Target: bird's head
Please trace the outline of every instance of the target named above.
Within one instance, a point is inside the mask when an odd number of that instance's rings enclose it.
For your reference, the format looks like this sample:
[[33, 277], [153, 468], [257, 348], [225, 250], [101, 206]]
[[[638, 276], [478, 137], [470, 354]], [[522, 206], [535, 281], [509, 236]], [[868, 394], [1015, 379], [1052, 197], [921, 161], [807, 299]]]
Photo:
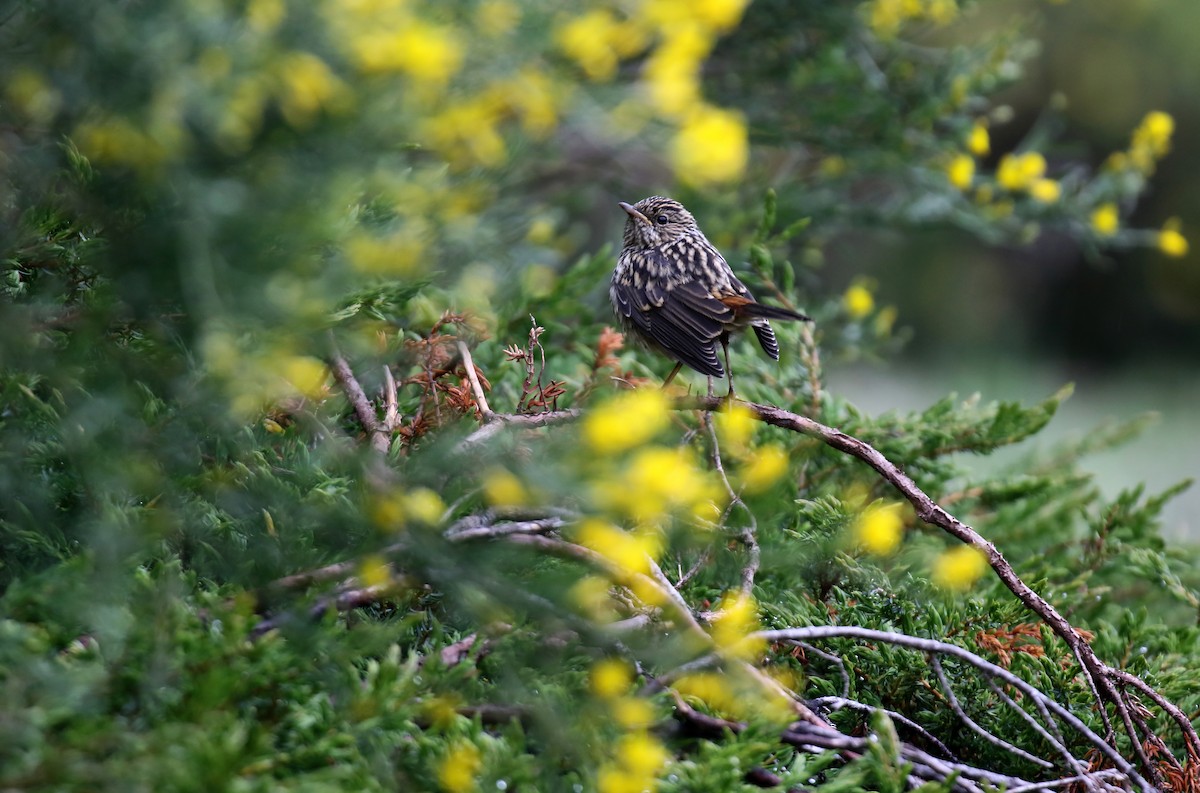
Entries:
[[677, 201], [663, 196], [651, 196], [631, 205], [622, 201], [618, 204], [628, 215], [624, 231], [624, 247], [649, 248], [664, 245], [686, 236], [700, 234], [699, 228], [692, 214]]

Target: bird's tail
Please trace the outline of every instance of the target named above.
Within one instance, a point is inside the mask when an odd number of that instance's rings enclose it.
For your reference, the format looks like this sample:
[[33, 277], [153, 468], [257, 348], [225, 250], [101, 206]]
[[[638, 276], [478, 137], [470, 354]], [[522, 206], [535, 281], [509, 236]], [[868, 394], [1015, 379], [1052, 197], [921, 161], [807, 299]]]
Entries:
[[811, 321], [810, 317], [789, 309], [755, 302], [751, 302], [739, 308], [740, 312], [746, 315], [767, 319]]

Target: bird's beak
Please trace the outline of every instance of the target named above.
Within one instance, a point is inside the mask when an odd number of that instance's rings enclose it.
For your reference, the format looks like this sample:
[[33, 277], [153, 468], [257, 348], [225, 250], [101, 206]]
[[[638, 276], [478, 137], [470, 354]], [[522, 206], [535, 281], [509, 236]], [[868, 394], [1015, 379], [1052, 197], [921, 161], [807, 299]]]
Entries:
[[651, 225], [650, 220], [644, 215], [627, 202], [618, 202], [618, 206], [622, 209], [632, 218], [647, 225]]

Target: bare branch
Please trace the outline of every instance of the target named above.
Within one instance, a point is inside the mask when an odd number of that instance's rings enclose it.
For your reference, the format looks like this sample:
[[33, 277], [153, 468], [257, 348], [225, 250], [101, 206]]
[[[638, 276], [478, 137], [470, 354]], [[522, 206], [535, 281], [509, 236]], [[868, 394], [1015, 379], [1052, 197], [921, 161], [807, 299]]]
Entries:
[[485, 423], [490, 422], [494, 414], [489, 405], [485, 394], [478, 377], [471, 353], [466, 343], [460, 339], [457, 343], [458, 348], [463, 360], [467, 376], [471, 386], [473, 395], [480, 412], [481, 417]]
[[348, 363], [338, 350], [330, 333], [330, 365], [333, 374], [349, 401], [360, 423], [369, 436], [372, 448], [382, 454], [386, 453], [390, 445], [390, 431], [381, 424], [373, 406], [354, 375]]

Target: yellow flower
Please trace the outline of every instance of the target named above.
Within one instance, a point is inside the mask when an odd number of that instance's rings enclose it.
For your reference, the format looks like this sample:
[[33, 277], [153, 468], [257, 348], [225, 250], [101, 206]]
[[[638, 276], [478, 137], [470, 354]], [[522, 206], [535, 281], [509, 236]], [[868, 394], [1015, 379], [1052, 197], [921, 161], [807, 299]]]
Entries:
[[490, 506], [521, 506], [529, 503], [529, 495], [520, 479], [506, 469], [497, 468], [490, 471], [483, 480], [483, 490], [484, 498]]
[[619, 60], [618, 54], [611, 43], [619, 24], [615, 17], [607, 9], [593, 9], [561, 25], [555, 32], [555, 38], [561, 50], [581, 67], [589, 79], [596, 81], [608, 81], [615, 75]]
[[282, 377], [301, 394], [306, 397], [315, 399], [324, 395], [328, 371], [325, 363], [311, 356], [289, 356], [279, 363], [279, 370]]
[[1029, 190], [1030, 196], [1041, 203], [1053, 203], [1059, 200], [1061, 196], [1061, 186], [1059, 182], [1053, 179], [1041, 178], [1036, 180], [1030, 185]]
[[985, 120], [980, 120], [973, 125], [967, 136], [966, 144], [969, 151], [977, 157], [986, 157], [990, 152], [990, 139], [987, 124]]
[[744, 493], [753, 494], [764, 492], [782, 478], [788, 472], [788, 454], [782, 446], [772, 443], [761, 446], [751, 454], [738, 472], [738, 481]]
[[613, 765], [603, 765], [597, 773], [596, 790], [600, 793], [644, 793], [653, 786], [653, 780], [648, 780], [619, 766]]
[[939, 586], [947, 589], [958, 590], [968, 589], [984, 574], [988, 567], [988, 561], [983, 552], [969, 545], [960, 545], [946, 551], [935, 561], [932, 573], [933, 581]]
[[750, 0], [695, 0], [690, 5], [693, 18], [718, 31], [726, 31], [736, 26], [740, 21], [745, 8]]
[[872, 554], [886, 556], [895, 552], [901, 543], [903, 535], [903, 521], [900, 514], [903, 505], [899, 502], [890, 504], [875, 503], [868, 507], [857, 520], [854, 533], [857, 544]]
[[640, 450], [628, 461], [619, 475], [596, 478], [592, 484], [592, 497], [596, 506], [628, 516], [640, 523], [658, 523], [671, 511], [692, 508], [699, 502], [715, 498], [717, 494], [711, 477], [697, 467], [693, 454], [687, 448], [650, 446]]
[[675, 172], [681, 179], [694, 185], [702, 185], [733, 180], [741, 175], [748, 159], [747, 130], [741, 116], [733, 112], [705, 106], [690, 114], [671, 142], [670, 157]]
[[416, 488], [409, 491], [404, 497], [404, 509], [407, 514], [419, 521], [429, 525], [436, 525], [441, 521], [446, 509], [444, 502], [438, 494], [427, 488]]
[[641, 775], [651, 781], [669, 759], [669, 755], [663, 746], [650, 734], [643, 732], [634, 732], [622, 736], [616, 745], [614, 753], [621, 765], [634, 774]]
[[971, 186], [975, 172], [975, 161], [969, 154], [958, 154], [951, 159], [946, 167], [947, 178], [952, 185], [960, 190], [966, 190]]
[[626, 694], [630, 689], [634, 680], [633, 670], [628, 663], [620, 659], [608, 658], [596, 662], [592, 667], [589, 674], [589, 686], [594, 696], [606, 700], [614, 700]]
[[1098, 236], [1107, 237], [1115, 235], [1119, 227], [1119, 212], [1117, 206], [1112, 202], [1102, 204], [1092, 211], [1090, 218], [1090, 223], [1093, 230]]
[[1153, 158], [1160, 159], [1170, 151], [1170, 143], [1175, 127], [1175, 122], [1172, 116], [1162, 111], [1152, 111], [1146, 115], [1133, 134], [1131, 148], [1136, 151], [1147, 151]]
[[589, 412], [583, 423], [583, 437], [592, 451], [602, 455], [616, 454], [644, 443], [666, 427], [670, 418], [670, 404], [661, 390], [649, 388], [622, 393]]
[[1046, 162], [1044, 156], [1037, 152], [1028, 152], [1021, 155], [1007, 154], [1002, 158], [997, 168], [996, 175], [997, 183], [1006, 190], [1017, 192], [1027, 190], [1037, 180], [1043, 177], [1046, 169]]
[[619, 696], [611, 702], [610, 707], [614, 720], [624, 728], [632, 730], [649, 728], [656, 721], [656, 711], [654, 705], [649, 701], [643, 698], [628, 696]]
[[610, 593], [612, 584], [607, 579], [594, 575], [588, 575], [583, 577], [571, 587], [568, 593], [568, 599], [575, 605], [577, 609], [599, 622], [610, 622], [616, 618], [616, 613]]
[[386, 531], [396, 531], [402, 527], [406, 518], [406, 512], [404, 502], [399, 494], [392, 493], [387, 495], [382, 495], [372, 500], [368, 509], [368, 514], [373, 523], [378, 527]]
[[733, 402], [715, 414], [714, 423], [717, 436], [725, 451], [736, 456], [741, 456], [747, 452], [757, 424], [754, 413], [740, 403]]
[[750, 660], [764, 653], [766, 649], [765, 641], [760, 639], [750, 639], [748, 635], [759, 630], [761, 626], [757, 615], [757, 605], [752, 597], [744, 593], [727, 593], [722, 600], [712, 624], [711, 635], [718, 650], [732, 657]]
[[502, 163], [507, 156], [506, 145], [498, 130], [502, 109], [492, 97], [482, 96], [449, 105], [424, 121], [421, 127], [422, 136], [428, 137], [433, 145], [458, 164], [463, 165], [476, 164], [492, 166]]
[[364, 586], [371, 587], [383, 586], [391, 582], [391, 572], [387, 561], [382, 556], [372, 555], [362, 560], [358, 572], [358, 577]]
[[7, 95], [15, 106], [33, 121], [40, 123], [46, 123], [57, 113], [62, 104], [62, 97], [60, 92], [49, 84], [42, 74], [27, 68], [17, 68], [5, 86]]
[[1188, 241], [1179, 230], [1179, 224], [1177, 220], [1172, 220], [1167, 222], [1157, 236], [1157, 245], [1160, 251], [1170, 257], [1179, 258], [1187, 255], [1189, 248]]
[[644, 532], [637, 534], [625, 531], [603, 520], [591, 518], [583, 521], [575, 528], [575, 538], [577, 542], [605, 557], [624, 572], [644, 575], [650, 572], [650, 560], [662, 552], [662, 538], [655, 532]]
[[419, 82], [436, 89], [443, 85], [458, 72], [463, 60], [463, 46], [451, 29], [434, 25], [415, 19], [406, 19], [397, 25], [365, 28], [349, 38], [350, 48], [360, 70], [368, 75], [401, 71]]
[[680, 677], [673, 686], [682, 697], [694, 699], [715, 710], [733, 715], [745, 712], [744, 703], [734, 689], [731, 680], [715, 672], [698, 672]]
[[386, 238], [379, 238], [360, 233], [348, 239], [344, 246], [345, 255], [354, 269], [360, 273], [368, 275], [407, 275], [413, 273], [422, 262], [425, 251], [425, 243], [417, 233], [396, 233]]
[[457, 744], [448, 751], [439, 764], [437, 770], [437, 777], [440, 787], [448, 793], [467, 793], [477, 788], [476, 779], [482, 764], [482, 759], [478, 748], [472, 744], [464, 741]]
[[874, 297], [871, 288], [871, 282], [865, 279], [855, 279], [843, 295], [842, 302], [844, 308], [851, 319], [856, 320], [862, 319], [871, 313], [875, 307]]
[[330, 70], [323, 60], [307, 52], [295, 52], [286, 56], [279, 65], [278, 71], [282, 84], [280, 99], [280, 109], [288, 123], [295, 127], [307, 126], [320, 110], [335, 107], [344, 101], [348, 88]]
[[672, 27], [670, 32], [647, 60], [643, 71], [649, 93], [650, 104], [658, 114], [673, 118], [682, 117], [702, 106], [700, 99], [700, 66], [714, 44], [713, 36], [695, 25]]

